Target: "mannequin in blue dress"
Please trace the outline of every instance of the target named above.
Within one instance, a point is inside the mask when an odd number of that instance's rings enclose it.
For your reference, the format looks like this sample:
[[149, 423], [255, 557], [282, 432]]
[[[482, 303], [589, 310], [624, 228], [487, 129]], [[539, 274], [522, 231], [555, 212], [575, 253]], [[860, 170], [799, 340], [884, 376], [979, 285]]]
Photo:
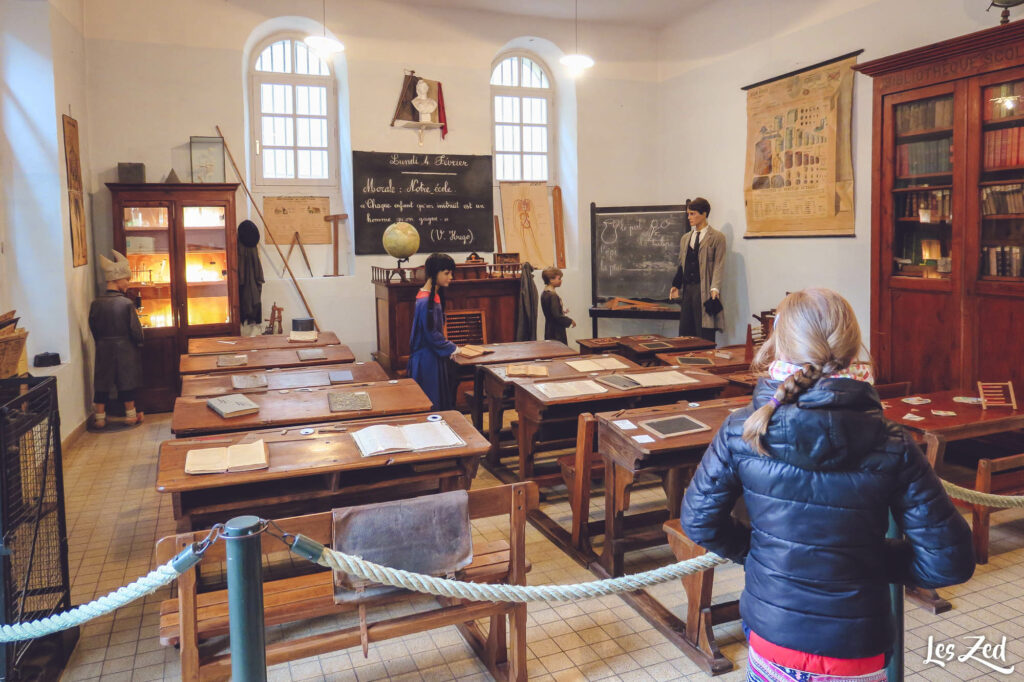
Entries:
[[425, 283], [417, 294], [410, 343], [410, 356], [408, 364], [408, 373], [418, 384], [431, 400], [433, 410], [450, 409], [454, 408], [454, 396], [449, 374], [448, 358], [457, 350], [457, 346], [444, 337], [445, 291], [453, 276], [455, 268], [454, 260], [447, 254], [434, 253], [428, 257], [425, 266]]

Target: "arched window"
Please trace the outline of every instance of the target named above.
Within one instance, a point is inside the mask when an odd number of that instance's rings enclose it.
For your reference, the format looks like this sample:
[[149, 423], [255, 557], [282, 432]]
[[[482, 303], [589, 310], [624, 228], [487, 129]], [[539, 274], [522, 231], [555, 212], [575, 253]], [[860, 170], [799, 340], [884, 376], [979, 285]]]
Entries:
[[556, 148], [554, 141], [553, 101], [554, 95], [548, 70], [537, 57], [525, 54], [507, 54], [499, 58], [493, 69], [491, 79], [494, 166], [496, 181], [538, 181], [553, 182], [553, 153]]
[[256, 56], [251, 68], [251, 105], [253, 170], [256, 185], [332, 185], [338, 182], [337, 167], [338, 147], [335, 79], [328, 64], [307, 47], [299, 37], [277, 35], [268, 40], [264, 47], [253, 52]]

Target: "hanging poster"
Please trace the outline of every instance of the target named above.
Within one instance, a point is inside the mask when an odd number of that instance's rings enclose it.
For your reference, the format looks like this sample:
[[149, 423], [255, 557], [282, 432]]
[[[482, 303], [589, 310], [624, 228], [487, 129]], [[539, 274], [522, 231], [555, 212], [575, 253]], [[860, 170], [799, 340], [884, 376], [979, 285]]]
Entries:
[[66, 115], [62, 115], [66, 168], [69, 213], [73, 264], [74, 268], [88, 263], [88, 252], [86, 236], [85, 212], [84, 208], [78, 125], [76, 120]]
[[536, 269], [542, 269], [554, 265], [554, 236], [548, 198], [548, 190], [546, 182], [500, 182], [499, 186], [506, 247], [508, 251], [520, 253], [521, 262], [530, 264]]
[[332, 243], [331, 226], [324, 218], [330, 214], [330, 197], [302, 196], [268, 196], [263, 198], [263, 214], [267, 222], [267, 227], [277, 244], [289, 244], [297, 232], [303, 245], [320, 244], [328, 244]]
[[854, 186], [851, 150], [852, 89], [856, 54], [752, 87], [747, 90], [747, 141], [744, 186], [747, 226], [746, 237], [810, 236], [854, 236]]

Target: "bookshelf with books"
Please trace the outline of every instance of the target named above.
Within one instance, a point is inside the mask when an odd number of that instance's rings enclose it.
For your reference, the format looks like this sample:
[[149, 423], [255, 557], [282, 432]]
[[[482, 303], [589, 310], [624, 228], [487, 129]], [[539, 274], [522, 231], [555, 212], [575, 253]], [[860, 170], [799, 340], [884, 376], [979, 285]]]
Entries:
[[1024, 22], [1017, 21], [858, 65], [855, 69], [873, 78], [872, 291], [871, 347], [880, 381], [911, 381], [914, 392], [948, 389], [973, 390], [976, 381], [1012, 381], [1024, 386], [1024, 277], [1024, 48]]

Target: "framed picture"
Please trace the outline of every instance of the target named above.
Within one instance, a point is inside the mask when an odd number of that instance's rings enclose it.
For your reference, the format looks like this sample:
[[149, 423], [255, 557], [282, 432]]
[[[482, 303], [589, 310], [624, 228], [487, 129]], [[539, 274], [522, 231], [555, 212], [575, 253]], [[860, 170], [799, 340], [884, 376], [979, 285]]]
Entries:
[[191, 179], [192, 183], [225, 183], [225, 156], [223, 139], [219, 137], [213, 137], [191, 136], [190, 141]]

